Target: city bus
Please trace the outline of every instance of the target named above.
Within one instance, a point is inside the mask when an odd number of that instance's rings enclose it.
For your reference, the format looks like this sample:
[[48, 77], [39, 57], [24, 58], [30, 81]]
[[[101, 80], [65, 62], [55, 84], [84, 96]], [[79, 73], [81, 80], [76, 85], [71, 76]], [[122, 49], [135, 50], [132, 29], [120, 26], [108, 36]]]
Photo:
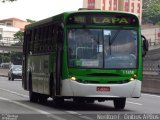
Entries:
[[131, 13], [95, 10], [77, 10], [79, 11], [66, 12], [34, 23], [26, 26], [24, 34], [23, 55], [23, 73], [22, 84], [24, 89], [29, 91], [29, 98], [31, 102], [45, 102], [49, 97], [53, 99], [54, 103], [58, 105], [62, 104], [66, 99], [70, 99], [78, 103], [93, 103], [96, 101], [103, 102], [101, 101], [112, 100], [115, 109], [125, 109], [126, 98], [139, 98], [141, 95], [142, 71], [142, 54], [145, 47], [143, 44], [141, 34], [140, 24], [137, 16]]

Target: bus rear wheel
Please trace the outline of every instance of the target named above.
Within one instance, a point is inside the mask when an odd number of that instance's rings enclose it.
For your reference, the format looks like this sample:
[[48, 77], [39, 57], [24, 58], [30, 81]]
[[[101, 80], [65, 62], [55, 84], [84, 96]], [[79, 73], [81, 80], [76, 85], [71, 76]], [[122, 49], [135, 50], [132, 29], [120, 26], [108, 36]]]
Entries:
[[48, 96], [41, 94], [39, 94], [38, 99], [40, 103], [46, 103], [47, 101]]
[[31, 91], [29, 91], [29, 96], [30, 102], [38, 102], [38, 97], [37, 93], [35, 93]]
[[53, 106], [55, 107], [59, 107], [63, 106], [64, 100], [64, 98], [56, 97], [54, 97], [53, 100]]
[[126, 98], [117, 98], [113, 100], [115, 110], [116, 109], [124, 109], [125, 107], [126, 102]]

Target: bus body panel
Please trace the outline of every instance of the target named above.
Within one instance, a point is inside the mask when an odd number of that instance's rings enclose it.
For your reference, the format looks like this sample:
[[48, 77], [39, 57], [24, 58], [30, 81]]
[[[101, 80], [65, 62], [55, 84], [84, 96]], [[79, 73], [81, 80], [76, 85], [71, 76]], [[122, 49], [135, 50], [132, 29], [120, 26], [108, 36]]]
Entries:
[[[137, 80], [131, 81], [129, 83], [121, 84], [87, 84], [79, 83], [70, 79], [65, 79], [67, 80], [63, 80], [62, 85], [62, 90], [61, 94], [62, 96], [66, 96], [83, 97], [91, 97], [100, 98], [98, 97], [104, 98], [102, 97], [107, 98], [112, 97], [110, 98], [119, 97], [126, 97], [130, 98], [135, 97], [140, 97], [141, 93], [141, 81]], [[108, 87], [111, 89], [108, 91], [97, 91], [97, 87]]]
[[50, 82], [50, 76], [52, 72], [53, 74], [53, 70], [54, 66], [53, 64], [55, 60], [54, 61], [54, 57], [53, 59], [54, 55], [40, 55], [38, 56], [29, 56], [28, 59], [29, 59], [28, 68], [31, 69], [27, 72], [31, 72], [30, 75], [31, 73], [31, 78], [29, 79], [32, 79], [32, 88], [33, 92], [35, 92], [49, 95], [50, 93], [50, 84], [49, 86]]

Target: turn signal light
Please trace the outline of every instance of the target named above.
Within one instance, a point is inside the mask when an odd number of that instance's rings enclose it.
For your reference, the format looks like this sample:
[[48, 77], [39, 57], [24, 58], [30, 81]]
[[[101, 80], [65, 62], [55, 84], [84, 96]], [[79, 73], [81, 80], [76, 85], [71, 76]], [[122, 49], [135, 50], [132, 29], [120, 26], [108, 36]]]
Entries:
[[137, 78], [137, 74], [134, 74], [134, 78]]

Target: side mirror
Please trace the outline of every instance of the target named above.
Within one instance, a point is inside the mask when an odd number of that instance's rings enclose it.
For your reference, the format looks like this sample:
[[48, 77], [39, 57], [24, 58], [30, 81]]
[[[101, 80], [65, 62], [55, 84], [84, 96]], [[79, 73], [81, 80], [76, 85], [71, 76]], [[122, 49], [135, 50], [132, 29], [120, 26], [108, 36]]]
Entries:
[[149, 49], [149, 44], [147, 39], [142, 35], [141, 34], [143, 44], [143, 48], [142, 55], [144, 57]]

